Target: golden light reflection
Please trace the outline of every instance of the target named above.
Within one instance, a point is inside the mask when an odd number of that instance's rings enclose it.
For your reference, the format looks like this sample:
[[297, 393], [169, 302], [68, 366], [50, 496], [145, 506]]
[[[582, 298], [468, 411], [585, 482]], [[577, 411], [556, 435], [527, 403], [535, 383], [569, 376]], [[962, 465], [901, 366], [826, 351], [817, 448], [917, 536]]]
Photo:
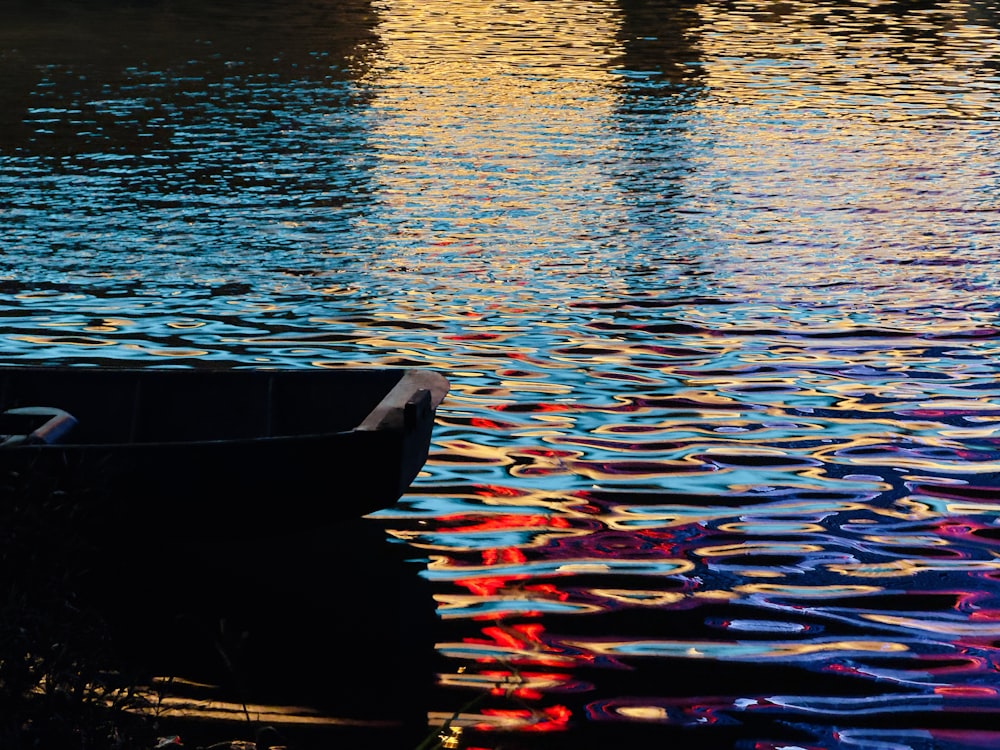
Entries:
[[826, 566], [830, 571], [857, 578], [889, 578], [913, 576], [922, 571], [920, 563], [907, 560], [892, 560], [876, 563], [857, 563]]
[[590, 232], [594, 215], [583, 195], [602, 205], [601, 222], [614, 224], [616, 186], [595, 154], [613, 147], [617, 137], [611, 124], [618, 86], [611, 65], [622, 52], [618, 40], [622, 14], [613, 0], [569, 0], [456, 3], [445, 0], [383, 0], [374, 4], [379, 20], [376, 31], [381, 43], [366, 80], [372, 92], [370, 145], [377, 161], [371, 176], [380, 197], [373, 213], [359, 220], [358, 231], [374, 225], [403, 245], [407, 264], [433, 262], [435, 257], [452, 257], [451, 273], [440, 281], [505, 295], [515, 291], [527, 267], [564, 252], [567, 239]]
[[905, 520], [927, 520], [935, 518], [939, 515], [934, 511], [931, 503], [919, 500], [914, 497], [906, 497], [898, 499], [894, 503], [894, 507], [879, 509], [876, 512], [881, 515], [891, 518], [895, 518]]
[[200, 690], [216, 688], [214, 686], [201, 684], [174, 677], [157, 677], [148, 688], [139, 688], [139, 696], [145, 700], [145, 705], [129, 709], [134, 712], [167, 718], [192, 719], [202, 721], [231, 722], [244, 725], [248, 720], [279, 726], [296, 725], [358, 727], [374, 729], [392, 727], [397, 722], [332, 716], [307, 707], [286, 705], [249, 703], [236, 703], [214, 698], [195, 698], [180, 693], [194, 686]]
[[889, 546], [900, 545], [904, 545], [911, 546], [916, 545], [932, 547], [939, 546], [949, 546], [948, 540], [936, 536], [918, 535], [912, 535], [908, 536], [904, 535], [896, 537], [880, 535], [862, 536], [867, 541]]
[[888, 578], [914, 576], [920, 573], [938, 571], [943, 572], [958, 571], [971, 573], [980, 572], [991, 572], [1000, 570], [1000, 559], [990, 560], [914, 560], [901, 559], [875, 563], [860, 563], [828, 565], [830, 571], [857, 578]]
[[722, 601], [735, 600], [740, 598], [738, 594], [732, 591], [720, 590], [707, 590], [705, 591], [697, 591], [693, 593], [693, 597], [702, 599]]
[[488, 670], [479, 672], [472, 672], [462, 669], [456, 674], [441, 674], [438, 681], [443, 685], [479, 688], [496, 693], [531, 691], [537, 693], [543, 690], [564, 687], [572, 678], [569, 674], [562, 673], [519, 671]]
[[[813, 3], [789, 2], [765, 11], [751, 4], [734, 12], [732, 7], [700, 2], [698, 10], [704, 23], [701, 47], [714, 58], [708, 72], [712, 89], [722, 82], [721, 96], [739, 94], [739, 102], [773, 101], [777, 90], [793, 93], [779, 103], [790, 109], [817, 111], [836, 117], [868, 115], [892, 122], [907, 121], [925, 114], [975, 117], [992, 111], [994, 87], [983, 64], [988, 60], [968, 54], [992, 41], [989, 27], [967, 24], [968, 2], [953, 0], [935, 4], [933, 15], [905, 14], [891, 27], [884, 22], [890, 18], [875, 2], [869, 10], [855, 4], [852, 17], [819, 18]], [[743, 50], [743, 56], [732, 55], [734, 47]], [[911, 85], [914, 79], [923, 82], [918, 88]]]
[[697, 550], [697, 554], [704, 557], [715, 557], [742, 556], [755, 554], [778, 555], [807, 555], [813, 552], [822, 552], [824, 548], [820, 545], [773, 542], [757, 542], [745, 541], [736, 544], [702, 547]]
[[[633, 506], [616, 506], [617, 513], [604, 519], [610, 529], [628, 531], [634, 529], [636, 520], [648, 521], [650, 526], [656, 528], [668, 528], [696, 523], [708, 523], [729, 518], [733, 515], [732, 508], [725, 506], [700, 506], [676, 504], [672, 505], [648, 506], [638, 509]], [[768, 516], [778, 515], [785, 516], [813, 516], [817, 509], [812, 503], [794, 501], [769, 505], [767, 509]], [[849, 513], [867, 509], [864, 504], [852, 502], [831, 502], [826, 506], [831, 513]]]
[[142, 346], [129, 344], [124, 347], [126, 349], [134, 349], [153, 356], [176, 358], [195, 358], [205, 356], [209, 354], [208, 350], [179, 348], [173, 349], [149, 348]]
[[468, 440], [440, 441], [441, 447], [446, 451], [450, 462], [454, 464], [462, 463], [471, 465], [484, 464], [500, 466], [513, 464], [513, 459], [507, 456], [506, 451], [502, 449], [478, 444]]
[[11, 340], [20, 341], [45, 347], [73, 349], [78, 348], [84, 349], [119, 346], [124, 349], [158, 357], [185, 358], [201, 357], [209, 354], [208, 350], [179, 347], [175, 348], [158, 348], [136, 343], [130, 343], [122, 344], [119, 340], [105, 339], [89, 336], [44, 336], [32, 335], [30, 336], [11, 336]]
[[988, 638], [995, 638], [1000, 636], [1000, 623], [994, 622], [969, 622], [965, 618], [953, 620], [945, 620], [870, 613], [860, 615], [862, 619], [882, 624], [898, 626], [909, 629], [961, 637]]
[[803, 523], [766, 521], [752, 520], [752, 521], [718, 524], [718, 529], [723, 532], [750, 535], [798, 534], [817, 533], [824, 533], [826, 528], [821, 525], [813, 523]]
[[[572, 492], [561, 492], [528, 487], [516, 488], [482, 483], [465, 490], [437, 496], [461, 506], [463, 518], [470, 514], [476, 516], [480, 512], [482, 522], [489, 522], [499, 506], [529, 510], [532, 515], [539, 513], [567, 519], [591, 519], [595, 515], [585, 499]], [[390, 519], [395, 516], [408, 517], [408, 513], [402, 508], [389, 508], [378, 512], [379, 517]], [[411, 538], [413, 532], [405, 530], [390, 530], [390, 534], [403, 538]]]
[[462, 579], [506, 577], [531, 574], [535, 576], [542, 575], [569, 576], [581, 573], [606, 574], [615, 574], [625, 572], [640, 572], [645, 575], [672, 576], [680, 575], [692, 571], [695, 567], [692, 562], [684, 559], [659, 558], [654, 561], [634, 561], [609, 558], [540, 560], [528, 565], [519, 559], [509, 564], [505, 561], [490, 565], [467, 565], [454, 568], [448, 558], [433, 556], [428, 564], [428, 570], [432, 572], [453, 573], [452, 578]]
[[[439, 712], [430, 712], [428, 716], [429, 722], [432, 726], [439, 726], [449, 722], [452, 735], [460, 735], [463, 728], [475, 728], [481, 730], [512, 731], [551, 731], [565, 728], [566, 720], [566, 710], [560, 706], [535, 711], [530, 709], [510, 710], [488, 709], [480, 713], [461, 712], [454, 714]], [[442, 745], [442, 747], [456, 747], [457, 745]]]
[[551, 602], [559, 601], [554, 597], [523, 590], [515, 591], [509, 589], [499, 596], [437, 594], [433, 597], [437, 605], [437, 613], [443, 620], [474, 617], [488, 617], [492, 619], [511, 614], [519, 616], [537, 616], [539, 613], [557, 611], [562, 614], [587, 614], [600, 612], [603, 608], [596, 604], [560, 602], [558, 607], [547, 606]]
[[[728, 214], [733, 223], [705, 222], [706, 242], [720, 261], [717, 273], [731, 272], [742, 294], [760, 295], [763, 286], [785, 285], [781, 298], [829, 304], [830, 285], [842, 287], [837, 300], [845, 336], [861, 322], [856, 315], [884, 296], [910, 295], [913, 311], [927, 304], [965, 306], [968, 292], [949, 265], [958, 258], [976, 258], [976, 244], [951, 242], [955, 228], [945, 228], [954, 212], [996, 210], [995, 161], [987, 149], [998, 104], [994, 54], [999, 34], [990, 24], [969, 24], [969, 3], [957, 0], [935, 3], [931, 12], [920, 14], [887, 7], [887, 3], [852, 3], [850, 15], [818, 12], [816, 4], [794, 0], [778, 5], [697, 3], [701, 23], [697, 40], [707, 94], [695, 103], [711, 145], [690, 158], [697, 173], [729, 175], [725, 190], [714, 184], [698, 189], [698, 207], [707, 215]], [[824, 315], [824, 330], [837, 330]]]
[[919, 503], [914, 499], [913, 504], [917, 507], [924, 509], [926, 517], [936, 517], [942, 514], [957, 516], [970, 516], [983, 515], [995, 520], [1000, 510], [996, 502], [977, 503], [973, 502], [947, 502], [930, 498], [921, 498], [926, 499], [927, 503]]
[[525, 663], [553, 667], [571, 667], [579, 661], [576, 657], [531, 647], [500, 646], [482, 643], [444, 642], [436, 644], [436, 649], [443, 655], [455, 658], [465, 658], [485, 663], [492, 662], [505, 662], [521, 664]]
[[869, 594], [878, 594], [884, 590], [880, 587], [855, 584], [843, 585], [826, 585], [804, 586], [788, 584], [765, 584], [755, 583], [735, 586], [734, 591], [745, 594], [761, 594], [769, 596], [779, 596], [783, 598], [820, 599], [850, 597]]
[[30, 336], [12, 336], [11, 339], [18, 341], [45, 346], [93, 347], [112, 346], [116, 344], [116, 341], [93, 337], [71, 336], [41, 336], [34, 335]]
[[636, 719], [642, 721], [663, 721], [668, 718], [668, 714], [665, 708], [657, 706], [622, 706], [617, 709], [617, 713], [630, 719]]
[[602, 589], [590, 589], [589, 593], [595, 596], [615, 601], [630, 606], [649, 606], [653, 607], [664, 606], [677, 603], [685, 598], [685, 594], [680, 592], [672, 592], [660, 590], [624, 589]]
[[856, 652], [867, 653], [901, 653], [910, 650], [906, 644], [882, 640], [859, 640], [795, 642], [777, 641], [689, 641], [679, 640], [645, 641], [582, 641], [567, 639], [566, 645], [610, 656], [635, 655], [716, 659], [723, 660], [773, 659], [778, 660], [832, 653]]

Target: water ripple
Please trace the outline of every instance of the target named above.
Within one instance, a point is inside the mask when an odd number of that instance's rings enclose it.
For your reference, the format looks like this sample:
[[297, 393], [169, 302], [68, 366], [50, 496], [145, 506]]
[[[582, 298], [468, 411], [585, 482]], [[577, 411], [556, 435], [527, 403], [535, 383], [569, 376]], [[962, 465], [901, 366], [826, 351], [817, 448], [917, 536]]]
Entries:
[[445, 370], [454, 387], [440, 412], [429, 461], [410, 494], [379, 516], [389, 534], [422, 559], [439, 613], [431, 722], [449, 722], [465, 747], [514, 747], [537, 730], [580, 739], [608, 724], [623, 733], [641, 727], [705, 747], [740, 736], [758, 747], [956, 748], [995, 745], [1000, 509], [1000, 319], [998, 149], [1000, 11], [995, 3], [787, 2], [775, 5], [564, 0], [467, 4], [404, 0], [269, 4], [66, 4], [44, 18], [22, 7], [0, 28], [0, 58], [11, 72], [0, 113], [0, 339], [7, 362], [232, 367], [422, 366]]

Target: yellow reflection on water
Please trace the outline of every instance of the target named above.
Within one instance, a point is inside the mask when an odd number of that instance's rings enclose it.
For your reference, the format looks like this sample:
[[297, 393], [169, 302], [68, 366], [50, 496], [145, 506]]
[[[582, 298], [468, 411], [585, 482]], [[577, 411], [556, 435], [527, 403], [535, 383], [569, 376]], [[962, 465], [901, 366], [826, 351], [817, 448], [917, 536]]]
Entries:
[[773, 596], [780, 596], [784, 598], [803, 598], [807, 599], [852, 597], [862, 595], [879, 593], [884, 589], [880, 587], [854, 584], [844, 585], [794, 585], [790, 584], [754, 583], [734, 587], [735, 591], [746, 594], [757, 594]]
[[668, 718], [668, 714], [665, 708], [657, 706], [621, 706], [616, 710], [619, 714], [628, 718], [646, 721], [663, 721]]
[[[437, 606], [437, 615], [443, 619], [476, 617], [479, 609], [488, 611], [491, 617], [498, 618], [505, 614], [514, 614], [518, 616], [535, 616], [541, 611], [545, 611], [550, 598], [527, 591], [509, 590], [498, 596], [438, 594], [433, 596]], [[559, 609], [563, 614], [570, 613], [578, 615], [583, 614], [599, 613], [604, 609], [599, 604], [573, 603], [564, 605]]]
[[136, 713], [145, 713], [166, 719], [195, 719], [201, 721], [230, 722], [236, 725], [245, 724], [249, 721], [279, 726], [306, 724], [312, 726], [364, 727], [373, 729], [393, 727], [394, 721], [332, 716], [304, 706], [255, 703], [243, 703], [227, 701], [217, 695], [210, 697], [195, 697], [192, 692], [222, 693], [218, 687], [175, 677], [154, 677], [149, 687], [139, 689], [140, 694], [145, 700], [145, 706], [133, 709]]
[[47, 346], [97, 347], [114, 345], [116, 342], [109, 340], [94, 337], [72, 336], [42, 336], [33, 335], [29, 336], [12, 336], [12, 340]]
[[[672, 504], [659, 506], [614, 506], [617, 513], [603, 519], [610, 529], [627, 531], [635, 528], [637, 520], [646, 521], [650, 527], [664, 529], [698, 523], [706, 525], [714, 521], [730, 518], [733, 514], [732, 508], [724, 506], [704, 506]], [[792, 501], [770, 505], [767, 513], [784, 517], [803, 516], [813, 516], [816, 511], [815, 505], [807, 502]], [[829, 512], [850, 513], [866, 509], [863, 504], [851, 502], [832, 502], [828, 504]]]
[[[745, 292], [759, 294], [763, 285], [793, 283], [797, 298], [828, 302], [830, 285], [846, 287], [836, 296], [844, 317], [824, 324], [847, 333], [859, 322], [852, 313], [869, 307], [878, 296], [904, 293], [941, 301], [949, 295], [956, 272], [948, 263], [963, 254], [944, 227], [952, 213], [996, 209], [995, 166], [983, 147], [999, 102], [995, 68], [996, 28], [968, 23], [969, 3], [956, 0], [934, 4], [926, 13], [907, 12], [905, 4], [880, 3], [820, 6], [795, 0], [777, 5], [697, 3], [702, 24], [696, 41], [708, 94], [695, 104], [712, 145], [691, 159], [699, 172], [728, 175], [728, 189], [702, 193], [705, 214], [743, 209], [743, 223], [706, 225], [715, 251], [733, 262], [732, 273], [748, 279]], [[852, 289], [866, 275], [871, 280], [863, 296]], [[963, 303], [966, 295], [957, 288], [952, 300]], [[861, 274], [861, 265], [877, 266]]]
[[701, 2], [698, 9], [704, 25], [700, 39], [702, 49], [714, 59], [707, 72], [711, 88], [742, 103], [773, 102], [777, 90], [786, 92], [779, 105], [785, 108], [818, 112], [833, 117], [865, 115], [892, 121], [905, 121], [929, 112], [939, 116], [977, 116], [992, 110], [991, 85], [981, 45], [991, 42], [988, 28], [967, 23], [969, 3], [958, 0], [934, 4], [933, 14], [907, 13], [898, 17], [874, 2], [869, 8], [851, 5], [851, 16], [836, 15], [833, 7], [818, 13], [814, 3], [792, 2], [770, 7], [766, 12], [751, 3], [736, 12], [728, 5]]
[[517, 285], [528, 258], [555, 249], [563, 253], [567, 239], [588, 233], [595, 213], [583, 196], [590, 194], [602, 205], [601, 223], [612, 221], [615, 186], [594, 154], [611, 147], [616, 139], [610, 123], [616, 103], [616, 82], [610, 67], [621, 51], [617, 38], [622, 14], [613, 0], [563, 0], [454, 3], [449, 0], [384, 0], [374, 4], [380, 20], [376, 29], [381, 45], [366, 80], [374, 93], [370, 142], [376, 165], [371, 176], [379, 197], [374, 212], [359, 222], [361, 232], [371, 223], [405, 246], [405, 262], [431, 267], [438, 257], [451, 257], [449, 277], [440, 281], [468, 286], [469, 292], [501, 284]]
[[718, 528], [721, 532], [748, 535], [760, 535], [821, 533], [825, 532], [825, 527], [819, 524], [811, 523], [800, 523], [784, 521], [777, 522], [771, 520], [765, 521], [755, 520], [719, 524]]
[[823, 552], [823, 546], [814, 544], [801, 544], [782, 542], [762, 542], [744, 541], [734, 544], [702, 547], [697, 549], [697, 554], [703, 557], [716, 557], [741, 556], [756, 554], [783, 555], [806, 555], [811, 552]]
[[630, 589], [612, 589], [596, 588], [588, 590], [592, 595], [604, 598], [630, 606], [647, 606], [658, 607], [677, 603], [684, 599], [685, 595], [679, 592], [656, 590]]
[[903, 627], [913, 630], [917, 630], [959, 637], [976, 637], [995, 638], [1000, 636], [1000, 623], [994, 622], [970, 622], [964, 618], [952, 620], [932, 619], [894, 615], [867, 613], [861, 615], [862, 619], [883, 624]]
[[992, 572], [1000, 570], [1000, 560], [918, 560], [901, 559], [875, 563], [858, 563], [827, 565], [830, 571], [857, 578], [887, 578], [913, 576], [925, 572], [944, 572], [957, 571], [973, 573], [978, 572]]
[[714, 641], [659, 640], [655, 641], [588, 641], [567, 639], [567, 645], [587, 649], [596, 653], [612, 655], [639, 653], [646, 655], [668, 657], [706, 658], [726, 660], [771, 659], [780, 660], [826, 653], [901, 653], [909, 650], [906, 644], [882, 640], [853, 640], [813, 642], [738, 641], [734, 642]]

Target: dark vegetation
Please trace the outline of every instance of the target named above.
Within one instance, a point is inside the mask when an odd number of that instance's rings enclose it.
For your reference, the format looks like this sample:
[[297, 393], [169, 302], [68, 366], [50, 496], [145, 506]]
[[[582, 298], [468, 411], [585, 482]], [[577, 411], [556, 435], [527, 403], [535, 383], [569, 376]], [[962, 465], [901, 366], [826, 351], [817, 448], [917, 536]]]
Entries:
[[[248, 721], [241, 734], [253, 736], [257, 742], [220, 739], [219, 734], [233, 734], [232, 728], [193, 727], [159, 714], [156, 693], [148, 689], [149, 676], [135, 661], [129, 648], [122, 649], [120, 629], [108, 623], [109, 594], [121, 600], [123, 610], [134, 608], [136, 600], [149, 600], [150, 593], [136, 590], [143, 566], [150, 562], [134, 541], [109, 539], [99, 531], [100, 521], [88, 492], [77, 487], [67, 492], [45, 477], [10, 475], [0, 479], [0, 627], [0, 750], [153, 750], [160, 747], [263, 748], [284, 744], [273, 730]], [[178, 729], [200, 740], [182, 743]]]
[[[418, 610], [432, 618], [432, 597], [412, 588], [410, 574], [388, 559], [373, 572], [350, 576], [338, 587], [344, 602], [365, 600], [365, 606], [345, 617], [325, 596], [306, 609], [316, 586], [311, 577], [267, 579], [273, 550], [245, 561], [224, 547], [222, 557], [235, 566], [228, 574], [207, 566], [218, 564], [157, 543], [109, 535], [89, 491], [78, 488], [67, 490], [44, 477], [0, 476], [0, 750], [151, 750], [176, 747], [207, 748], [329, 747], [331, 738], [347, 746], [365, 746], [374, 731], [381, 746], [414, 747], [428, 737], [424, 710], [411, 686], [412, 674], [428, 674], [421, 649], [395, 631], [414, 631]], [[298, 702], [329, 695], [329, 710], [372, 720], [331, 730], [282, 728], [280, 735], [246, 715], [246, 721], [213, 722], [186, 719], [161, 709], [151, 676], [191, 672], [224, 689], [237, 704], [277, 684], [280, 694], [264, 696]], [[332, 545], [321, 535], [315, 549], [328, 555], [313, 560], [305, 570], [343, 569], [377, 546], [377, 529], [353, 528]], [[315, 642], [356, 646], [358, 657], [344, 657], [345, 650], [317, 648]], [[304, 588], [297, 599], [281, 598], [297, 583]], [[213, 575], [225, 575], [225, 587], [212, 586]], [[399, 605], [399, 591], [407, 591], [411, 601]], [[288, 548], [273, 554], [275, 558], [293, 557]], [[233, 601], [217, 601], [221, 591], [230, 592]], [[342, 690], [335, 689], [342, 675], [350, 676]], [[429, 746], [439, 746], [436, 732]], [[190, 584], [203, 579], [203, 588]]]
[[153, 747], [156, 743], [154, 722], [138, 711], [144, 700], [136, 693], [117, 661], [105, 621], [83, 594], [86, 580], [100, 556], [82, 529], [87, 528], [86, 503], [45, 481], [11, 474], [0, 479], [0, 695], [0, 747], [9, 750], [28, 748], [96, 750]]

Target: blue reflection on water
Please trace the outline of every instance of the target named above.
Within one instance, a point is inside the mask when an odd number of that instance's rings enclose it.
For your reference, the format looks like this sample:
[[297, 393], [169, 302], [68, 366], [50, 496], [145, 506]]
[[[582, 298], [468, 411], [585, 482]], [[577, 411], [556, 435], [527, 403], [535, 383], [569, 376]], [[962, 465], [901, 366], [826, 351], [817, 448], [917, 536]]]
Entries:
[[[0, 334], [8, 362], [244, 367], [425, 366], [446, 370], [454, 388], [439, 417], [431, 459], [412, 493], [381, 518], [425, 562], [441, 614], [440, 691], [431, 721], [443, 721], [502, 670], [524, 690], [500, 690], [455, 723], [489, 747], [492, 727], [561, 729], [605, 722], [712, 731], [755, 713], [776, 717], [757, 740], [838, 746], [950, 747], [996, 740], [982, 718], [996, 712], [996, 560], [1000, 401], [998, 295], [998, 10], [994, 2], [936, 4], [917, 13], [892, 5], [790, 3], [766, 9], [663, 2], [507, 3], [502, 7], [398, 0], [235, 10], [220, 0], [206, 12], [185, 6], [79, 10], [72, 33], [56, 20], [13, 14], [0, 45], [15, 82], [2, 96]], [[765, 653], [778, 668], [687, 682], [691, 665]], [[894, 728], [891, 737], [861, 726], [873, 715]], [[627, 661], [633, 683], [612, 678]], [[101, 28], [104, 45], [86, 43]]]

